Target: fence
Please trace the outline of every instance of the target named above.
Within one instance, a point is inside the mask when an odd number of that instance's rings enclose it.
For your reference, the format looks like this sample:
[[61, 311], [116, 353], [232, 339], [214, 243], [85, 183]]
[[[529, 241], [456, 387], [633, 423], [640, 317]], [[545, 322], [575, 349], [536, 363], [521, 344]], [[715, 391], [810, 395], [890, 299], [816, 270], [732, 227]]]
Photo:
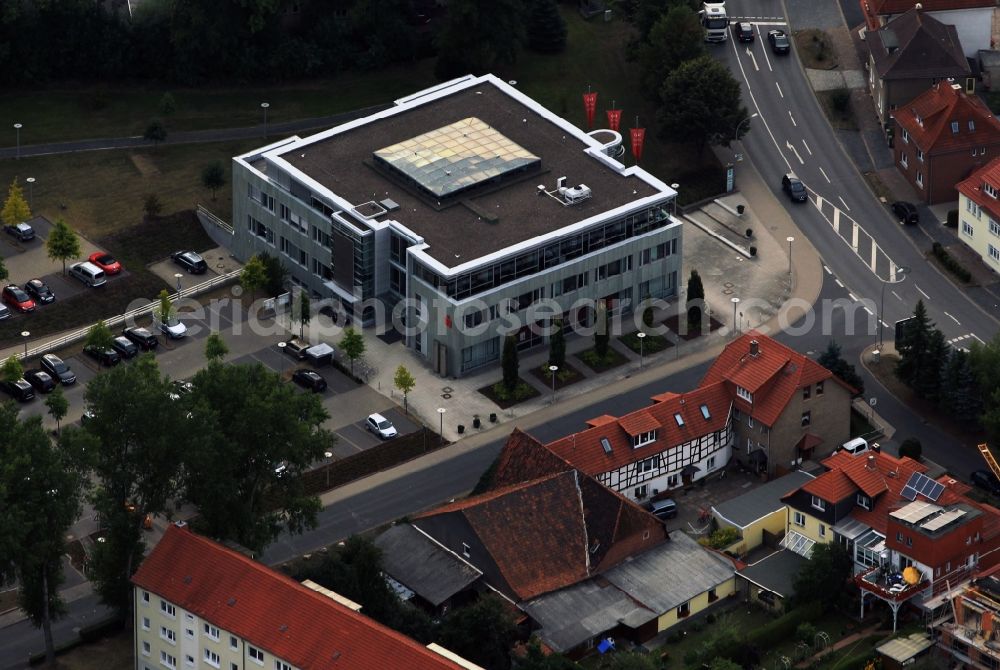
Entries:
[[211, 212], [203, 206], [199, 204], [197, 207], [197, 213], [202, 216], [211, 223], [231, 235], [234, 234], [234, 230], [233, 226]]

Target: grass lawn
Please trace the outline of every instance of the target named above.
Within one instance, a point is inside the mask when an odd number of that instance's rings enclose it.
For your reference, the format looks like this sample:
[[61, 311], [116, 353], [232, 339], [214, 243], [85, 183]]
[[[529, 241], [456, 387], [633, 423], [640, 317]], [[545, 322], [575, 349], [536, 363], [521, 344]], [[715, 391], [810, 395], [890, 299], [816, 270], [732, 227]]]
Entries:
[[628, 362], [629, 359], [609, 346], [606, 354], [603, 358], [598, 355], [595, 349], [589, 349], [578, 354], [575, 356], [579, 359], [596, 373], [601, 373], [620, 366]]
[[824, 31], [816, 29], [808, 29], [794, 32], [794, 38], [796, 45], [796, 50], [805, 68], [830, 70], [839, 67], [839, 61], [836, 51], [830, 41], [829, 37]]

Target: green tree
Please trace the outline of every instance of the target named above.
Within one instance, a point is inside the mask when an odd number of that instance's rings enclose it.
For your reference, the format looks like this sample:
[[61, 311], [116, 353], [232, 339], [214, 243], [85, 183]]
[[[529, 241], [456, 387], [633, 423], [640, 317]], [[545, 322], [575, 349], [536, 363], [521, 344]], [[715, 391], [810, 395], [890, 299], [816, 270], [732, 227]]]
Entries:
[[969, 364], [976, 379], [977, 385], [983, 401], [990, 397], [996, 389], [1000, 388], [1000, 333], [998, 333], [984, 345], [973, 341], [969, 353]]
[[240, 284], [244, 290], [251, 292], [252, 301], [256, 301], [256, 292], [266, 284], [267, 280], [266, 268], [260, 257], [255, 255], [249, 259], [242, 269], [240, 276]]
[[528, 0], [529, 4], [526, 24], [527, 46], [534, 51], [545, 54], [553, 54], [565, 51], [567, 38], [567, 27], [555, 0]]
[[817, 362], [841, 380], [855, 389], [858, 396], [864, 393], [864, 381], [856, 371], [854, 366], [846, 361], [843, 357], [840, 345], [834, 340], [830, 340], [826, 350], [818, 357]]
[[727, 658], [722, 657], [718, 657], [709, 662], [709, 670], [742, 670], [742, 666]]
[[931, 332], [927, 350], [927, 359], [921, 367], [917, 378], [913, 387], [917, 394], [933, 402], [938, 402], [942, 397], [942, 376], [950, 355], [950, 347], [942, 331], [935, 328]]
[[542, 652], [540, 644], [536, 638], [532, 638], [526, 646], [526, 650], [524, 658], [516, 664], [517, 670], [579, 670], [579, 666], [562, 655], [553, 653], [548, 655]]
[[970, 428], [974, 427], [982, 408], [977, 379], [973, 372], [969, 354], [959, 349], [953, 349], [950, 354], [942, 374], [940, 405], [956, 421]]
[[820, 602], [831, 608], [844, 591], [846, 581], [850, 577], [853, 566], [853, 559], [843, 546], [836, 542], [817, 543], [813, 546], [810, 558], [801, 568], [793, 580], [794, 600], [797, 604]]
[[166, 289], [162, 289], [158, 295], [158, 305], [154, 311], [154, 315], [162, 324], [168, 324], [174, 316], [175, 312], [171, 298], [169, 293]]
[[14, 225], [29, 220], [31, 216], [29, 205], [25, 199], [17, 178], [15, 177], [9, 188], [8, 195], [4, 203], [0, 217], [5, 225]]
[[688, 281], [686, 294], [687, 306], [687, 320], [688, 326], [691, 330], [700, 331], [702, 324], [703, 308], [705, 295], [703, 285], [700, 276], [696, 270], [692, 270]]
[[14, 382], [23, 378], [24, 369], [21, 362], [16, 355], [10, 355], [5, 359], [3, 364], [0, 368], [0, 376], [7, 382]]
[[158, 106], [160, 114], [164, 116], [169, 116], [175, 113], [176, 109], [176, 101], [170, 92], [165, 92], [161, 98]]
[[441, 624], [440, 633], [441, 644], [458, 655], [488, 670], [506, 670], [510, 665], [509, 651], [519, 635], [510, 610], [496, 595], [490, 594], [482, 597], [471, 605], [453, 610]]
[[351, 363], [351, 374], [354, 375], [354, 364], [357, 359], [361, 358], [365, 351], [365, 344], [362, 334], [349, 325], [343, 332], [339, 345], [345, 356], [347, 356]]
[[2, 258], [0, 258], [0, 282], [4, 282], [9, 276], [9, 273], [4, 263]]
[[639, 45], [637, 57], [645, 97], [660, 102], [660, 91], [669, 74], [686, 61], [705, 55], [704, 31], [697, 15], [691, 8], [683, 4], [679, 4], [672, 7], [656, 21], [651, 30], [648, 38]]
[[913, 437], [909, 437], [900, 444], [898, 452], [900, 457], [908, 457], [919, 462], [921, 460], [922, 450], [922, 445], [919, 439]]
[[155, 147], [166, 139], [167, 135], [167, 130], [162, 120], [155, 118], [150, 120], [144, 132], [143, 138], [148, 141], [153, 142]]
[[156, 218], [162, 211], [163, 207], [162, 203], [157, 195], [153, 193], [147, 193], [143, 199], [143, 206], [146, 216], [150, 218]]
[[563, 323], [560, 319], [553, 322], [553, 329], [549, 339], [549, 355], [548, 364], [557, 366], [561, 370], [565, 368], [566, 360], [566, 350], [565, 337], [563, 331]]
[[221, 362], [230, 351], [221, 334], [217, 332], [211, 332], [206, 340], [205, 349], [205, 357], [210, 363], [215, 362]]
[[308, 325], [311, 320], [311, 304], [308, 292], [305, 290], [299, 291], [298, 305], [296, 317], [299, 322], [300, 328], [300, 338], [304, 337], [304, 328]]
[[57, 385], [49, 394], [45, 400], [45, 404], [49, 414], [57, 423], [57, 435], [61, 433], [61, 420], [65, 418], [68, 412], [69, 407], [69, 403], [61, 387]]
[[502, 353], [501, 365], [502, 369], [502, 384], [507, 391], [512, 392], [516, 389], [520, 381], [519, 376], [519, 358], [516, 339], [514, 335], [506, 335], [504, 342], [504, 347]]
[[602, 300], [595, 308], [594, 352], [600, 360], [604, 360], [608, 355], [610, 342], [609, 321], [609, 316], [607, 307]]
[[991, 444], [1000, 444], [1000, 389], [997, 389], [989, 399], [980, 420], [989, 437]]
[[99, 320], [89, 328], [85, 340], [85, 346], [92, 346], [101, 350], [110, 349], [114, 338], [112, 331], [103, 320]]
[[334, 439], [321, 425], [329, 417], [316, 394], [298, 394], [292, 386], [280, 383], [278, 375], [258, 364], [248, 365], [212, 365], [198, 372], [192, 380], [194, 391], [185, 399], [183, 411], [191, 413], [188, 431], [201, 437], [201, 443], [184, 442], [182, 475], [184, 498], [199, 508], [200, 522], [209, 536], [232, 540], [259, 552], [283, 530], [295, 533], [314, 527], [321, 505], [316, 497], [306, 492], [302, 475], [332, 447]]
[[259, 255], [265, 267], [266, 281], [264, 286], [269, 296], [277, 296], [285, 292], [285, 285], [288, 273], [278, 257], [265, 253]]
[[396, 389], [403, 393], [404, 399], [404, 410], [408, 415], [408, 394], [414, 387], [416, 382], [413, 376], [404, 365], [400, 364], [396, 370], [394, 377], [394, 385]]
[[212, 192], [212, 201], [216, 200], [217, 191], [225, 185], [226, 181], [225, 169], [221, 161], [214, 161], [204, 167], [201, 173], [201, 177], [202, 185]]
[[85, 430], [97, 438], [96, 447], [87, 451], [97, 488], [91, 500], [106, 532], [105, 541], [94, 546], [92, 580], [104, 603], [129, 613], [132, 600], [130, 578], [139, 564], [143, 551], [142, 524], [145, 516], [166, 513], [168, 499], [175, 494], [182, 445], [188, 449], [197, 449], [203, 438], [199, 432], [190, 430], [179, 403], [169, 401], [170, 380], [160, 374], [155, 358], [147, 353], [130, 365], [114, 367], [88, 382], [84, 402], [93, 415]]
[[524, 42], [523, 13], [520, 0], [495, 0], [491, 2], [481, 2], [477, 0], [452, 0], [448, 5], [448, 9], [436, 40], [438, 57], [435, 67], [435, 75], [440, 79], [449, 79], [471, 73], [478, 75], [494, 71], [497, 66], [514, 63], [519, 46]]
[[681, 64], [667, 76], [660, 90], [660, 99], [664, 101], [684, 101], [684, 104], [662, 104], [658, 113], [658, 123], [662, 137], [682, 138], [702, 149], [709, 144], [729, 144], [737, 126], [749, 114], [741, 102], [740, 86], [724, 64], [710, 56], [706, 55]]
[[58, 218], [50, 231], [46, 241], [48, 259], [61, 261], [64, 275], [66, 271], [66, 261], [80, 256], [82, 252], [79, 239], [75, 232], [68, 226], [62, 218]]
[[895, 343], [899, 358], [895, 371], [897, 377], [906, 385], [913, 389], [924, 375], [923, 369], [928, 363], [927, 358], [934, 324], [929, 320], [923, 300], [919, 300], [914, 311], [914, 318], [904, 325], [901, 339]]

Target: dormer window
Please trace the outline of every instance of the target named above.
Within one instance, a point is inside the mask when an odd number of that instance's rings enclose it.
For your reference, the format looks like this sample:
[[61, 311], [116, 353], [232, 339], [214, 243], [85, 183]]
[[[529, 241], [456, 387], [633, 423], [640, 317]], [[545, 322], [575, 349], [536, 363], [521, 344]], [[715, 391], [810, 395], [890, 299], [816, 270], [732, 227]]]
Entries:
[[923, 127], [923, 120], [921, 116], [919, 115], [915, 115], [915, 119], [918, 124], [922, 127]]
[[637, 448], [653, 442], [656, 440], [656, 430], [650, 430], [652, 431], [643, 432], [633, 436], [633, 446]]
[[983, 187], [983, 192], [994, 199], [998, 199], [998, 193], [997, 189], [990, 184], [984, 182]]
[[858, 493], [856, 499], [858, 506], [859, 506], [867, 510], [871, 510], [871, 499], [866, 495], [862, 493]]
[[675, 412], [674, 417], [674, 418], [678, 426], [679, 427], [683, 427], [685, 424], [684, 420], [681, 414]]
[[956, 121], [952, 121], [950, 125], [951, 127], [951, 132], [956, 135], [959, 131], [959, 123]]
[[826, 503], [824, 500], [814, 495], [811, 498], [811, 506], [816, 509], [821, 511], [825, 511]]
[[736, 386], [736, 393], [739, 398], [743, 399], [748, 402], [753, 403], [753, 397], [752, 393], [748, 390], [740, 386]]

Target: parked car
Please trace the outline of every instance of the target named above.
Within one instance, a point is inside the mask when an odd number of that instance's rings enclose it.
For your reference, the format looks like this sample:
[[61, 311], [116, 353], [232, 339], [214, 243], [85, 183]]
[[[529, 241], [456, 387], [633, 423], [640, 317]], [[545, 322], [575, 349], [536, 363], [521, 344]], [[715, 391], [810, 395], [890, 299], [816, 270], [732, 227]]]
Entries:
[[11, 311], [4, 305], [0, 302], [0, 321], [11, 317]]
[[123, 331], [123, 335], [141, 350], [146, 351], [155, 349], [158, 345], [158, 341], [154, 334], [145, 328], [132, 326], [134, 327], [126, 327]]
[[60, 381], [64, 385], [71, 385], [75, 383], [77, 378], [68, 365], [60, 358], [53, 354], [46, 354], [41, 357], [40, 364], [42, 369]]
[[805, 187], [795, 174], [790, 172], [784, 175], [782, 179], [782, 188], [793, 202], [805, 202], [808, 198], [808, 193]]
[[56, 386], [56, 380], [47, 372], [40, 369], [34, 369], [24, 372], [24, 379], [37, 391], [41, 393], [47, 393], [52, 391]]
[[122, 269], [120, 262], [112, 256], [105, 252], [98, 251], [91, 254], [88, 259], [90, 263], [94, 264], [108, 275], [118, 274]]
[[40, 279], [36, 278], [30, 280], [24, 285], [24, 289], [34, 300], [38, 304], [49, 304], [55, 300], [55, 296], [47, 284]]
[[95, 288], [106, 284], [106, 273], [94, 264], [87, 261], [75, 263], [69, 267], [69, 274], [84, 283], [90, 287]]
[[313, 346], [309, 343], [294, 337], [284, 343], [283, 351], [297, 360], [304, 360], [306, 354], [306, 350]]
[[0, 381], [0, 388], [13, 398], [21, 402], [26, 402], [32, 400], [35, 396], [33, 388], [29, 382], [22, 378], [15, 381]]
[[733, 34], [736, 39], [741, 42], [746, 42], [753, 43], [755, 38], [752, 24], [748, 22], [734, 22], [732, 25]]
[[116, 336], [111, 343], [111, 348], [124, 360], [130, 359], [138, 355], [139, 350], [136, 344], [127, 337], [123, 336]]
[[853, 456], [855, 456], [866, 453], [871, 450], [868, 441], [859, 437], [850, 440], [842, 444], [839, 448], [840, 451], [846, 452]]
[[110, 367], [118, 364], [121, 360], [119, 353], [112, 348], [102, 348], [95, 345], [88, 345], [84, 347], [83, 352], [103, 366]]
[[35, 238], [35, 232], [32, 226], [26, 223], [22, 222], [20, 223], [11, 225], [11, 224], [4, 225], [4, 231], [13, 236], [22, 242], [31, 240]]
[[175, 263], [183, 268], [192, 274], [204, 274], [207, 270], [207, 264], [203, 258], [197, 253], [192, 251], [177, 251], [170, 255]]
[[4, 287], [2, 291], [2, 301], [15, 310], [24, 313], [34, 312], [35, 308], [35, 303], [25, 291], [15, 284], [11, 284]]
[[368, 416], [366, 423], [366, 428], [378, 436], [382, 439], [389, 439], [397, 436], [397, 431], [393, 424], [380, 413], [375, 413]]
[[1000, 480], [990, 470], [978, 470], [971, 473], [971, 481], [974, 485], [995, 495], [1000, 495]]
[[661, 520], [671, 519], [677, 516], [678, 510], [676, 502], [672, 499], [664, 499], [650, 503], [649, 511]]
[[790, 42], [788, 36], [784, 31], [776, 29], [768, 31], [768, 40], [770, 43], [772, 50], [775, 54], [788, 54], [790, 51]]
[[292, 381], [299, 385], [316, 393], [320, 393], [326, 390], [327, 386], [326, 380], [319, 374], [311, 370], [303, 369], [299, 369], [294, 372], [292, 376]]
[[898, 201], [892, 203], [891, 208], [893, 212], [899, 221], [904, 224], [917, 224], [919, 221], [919, 214], [914, 204], [908, 202]]
[[158, 318], [154, 318], [154, 322], [157, 328], [171, 339], [181, 339], [187, 335], [187, 327], [175, 316], [170, 316], [165, 322]]

